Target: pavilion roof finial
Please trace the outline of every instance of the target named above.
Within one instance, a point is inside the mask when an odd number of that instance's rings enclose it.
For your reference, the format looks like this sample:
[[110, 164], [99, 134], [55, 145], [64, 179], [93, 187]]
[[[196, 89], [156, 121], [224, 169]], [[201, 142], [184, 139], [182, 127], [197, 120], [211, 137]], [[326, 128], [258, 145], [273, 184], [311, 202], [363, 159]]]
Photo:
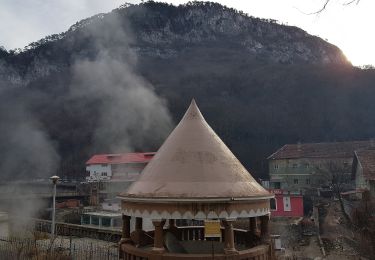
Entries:
[[189, 107], [185, 113], [185, 114], [182, 119], [182, 121], [185, 120], [190, 120], [197, 119], [202, 120], [206, 121], [205, 120], [196, 103], [194, 98], [193, 98]]

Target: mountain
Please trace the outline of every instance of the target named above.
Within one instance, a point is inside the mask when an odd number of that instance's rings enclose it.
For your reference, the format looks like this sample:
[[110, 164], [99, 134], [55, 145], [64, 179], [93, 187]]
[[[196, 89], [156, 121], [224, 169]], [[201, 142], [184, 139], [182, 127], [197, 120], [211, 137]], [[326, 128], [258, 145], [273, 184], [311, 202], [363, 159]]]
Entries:
[[63, 176], [84, 175], [84, 162], [92, 153], [140, 150], [149, 151], [157, 149], [181, 116], [191, 98], [195, 97], [208, 122], [251, 172], [258, 176], [264, 176], [267, 171], [266, 157], [284, 143], [368, 139], [374, 136], [374, 87], [375, 71], [371, 69], [363, 70], [352, 66], [337, 47], [296, 27], [281, 25], [275, 21], [256, 18], [215, 3], [197, 2], [176, 6], [163, 3], [148, 2], [137, 5], [124, 5], [107, 14], [99, 14], [74, 24], [67, 32], [49, 36], [18, 51], [0, 51], [0, 129], [3, 134], [0, 138], [1, 154], [0, 170], [5, 178], [48, 176], [56, 172]]

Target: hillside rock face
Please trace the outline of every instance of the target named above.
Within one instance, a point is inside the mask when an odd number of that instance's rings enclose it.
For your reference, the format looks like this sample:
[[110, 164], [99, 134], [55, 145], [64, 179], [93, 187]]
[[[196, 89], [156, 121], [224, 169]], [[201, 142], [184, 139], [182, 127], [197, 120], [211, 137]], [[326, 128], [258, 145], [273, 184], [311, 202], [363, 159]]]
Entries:
[[[121, 48], [124, 43], [140, 56], [166, 59], [175, 58], [185, 51], [202, 46], [228, 48], [240, 54], [265, 62], [284, 64], [333, 64], [350, 65], [341, 51], [337, 47], [296, 27], [281, 25], [272, 20], [267, 20], [251, 17], [235, 10], [213, 3], [196, 3], [178, 6], [149, 2], [144, 4], [123, 6], [107, 14], [100, 14], [81, 21], [74, 25], [66, 32], [59, 35], [48, 36], [40, 41], [29, 45], [20, 53], [6, 54], [0, 51], [0, 78], [15, 85], [26, 85], [31, 81], [57, 71], [70, 64], [72, 56], [76, 55], [89, 57], [103, 47], [111, 49]], [[90, 41], [97, 42], [100, 38], [100, 46], [95, 46], [83, 41]]]
[[160, 3], [149, 2], [136, 5], [122, 6], [107, 14], [99, 14], [76, 23], [67, 32], [49, 36], [26, 47], [21, 51], [7, 51], [0, 49], [0, 145], [0, 172], [3, 178], [61, 176], [83, 176], [84, 162], [94, 153], [157, 150], [174, 125], [181, 117], [194, 96], [209, 123], [226, 144], [255, 176], [263, 176], [268, 172], [265, 158], [285, 143], [369, 139], [375, 131], [374, 111], [375, 107], [374, 71], [353, 68], [338, 48], [298, 28], [278, 24], [274, 21], [250, 17], [238, 11], [213, 3], [198, 3], [176, 6]]
[[[253, 56], [258, 58], [280, 63], [306, 63], [325, 64], [329, 63], [346, 64], [347, 60], [339, 49], [317, 37], [311, 36], [299, 28], [281, 25], [272, 20], [265, 20], [247, 16], [232, 9], [227, 8], [215, 3], [198, 3], [190, 5], [177, 7], [171, 6], [161, 6], [157, 4], [150, 4], [147, 8], [146, 16], [141, 16], [134, 10], [126, 10], [122, 11], [132, 13], [129, 18], [137, 33], [137, 39], [141, 42], [153, 47], [144, 54], [152, 56], [157, 55], [167, 58], [171, 55], [178, 55], [178, 52], [193, 44], [218, 43], [225, 41], [225, 44], [230, 44], [245, 55]], [[140, 50], [142, 54], [146, 50]]]

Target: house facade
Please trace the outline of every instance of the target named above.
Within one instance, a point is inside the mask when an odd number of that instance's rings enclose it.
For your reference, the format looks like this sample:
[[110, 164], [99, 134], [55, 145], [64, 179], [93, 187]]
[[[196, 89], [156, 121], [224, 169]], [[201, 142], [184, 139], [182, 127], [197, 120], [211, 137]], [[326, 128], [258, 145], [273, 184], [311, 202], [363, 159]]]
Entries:
[[89, 175], [85, 178], [90, 187], [90, 205], [97, 205], [108, 199], [112, 199], [116, 197], [119, 192], [125, 190], [135, 181], [140, 177], [142, 171], [151, 160], [156, 153], [151, 152], [146, 153], [135, 153], [113, 154], [100, 154], [92, 156], [86, 163], [86, 169]]
[[135, 153], [113, 154], [100, 154], [92, 156], [86, 163], [86, 169], [89, 175], [86, 179], [88, 182], [92, 182], [113, 180], [130, 181], [132, 182], [138, 179], [139, 175], [147, 164], [153, 157], [155, 153], [150, 152], [148, 153]]
[[372, 146], [373, 141], [357, 141], [353, 142], [343, 142], [321, 143], [287, 144], [268, 157], [269, 165], [270, 189], [280, 189], [292, 191], [314, 189], [331, 185], [333, 180], [338, 178], [342, 181], [349, 182], [351, 177], [351, 173], [354, 151], [359, 150], [366, 149]]
[[353, 174], [355, 178], [355, 186], [356, 190], [365, 190], [369, 191], [372, 198], [375, 198], [375, 150], [363, 150], [361, 151], [356, 151], [354, 156], [353, 165]]
[[271, 199], [270, 203], [271, 215], [273, 217], [303, 217], [304, 213], [303, 198], [302, 193], [298, 192], [285, 191], [280, 189], [270, 189], [269, 191], [275, 195], [275, 198]]

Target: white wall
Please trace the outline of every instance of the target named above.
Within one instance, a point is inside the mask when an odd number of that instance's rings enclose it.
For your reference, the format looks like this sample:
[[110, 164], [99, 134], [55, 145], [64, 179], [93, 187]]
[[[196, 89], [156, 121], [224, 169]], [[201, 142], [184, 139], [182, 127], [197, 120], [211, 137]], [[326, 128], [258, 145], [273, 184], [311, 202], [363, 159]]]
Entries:
[[102, 209], [105, 210], [119, 212], [121, 208], [121, 202], [106, 202], [106, 201], [101, 204], [102, 205]]
[[[90, 165], [86, 166], [86, 170], [90, 173], [90, 175], [87, 179], [87, 181], [107, 180], [109, 180], [110, 179], [112, 175], [111, 166], [108, 164], [92, 164], [94, 165]], [[106, 176], [103, 176], [102, 173], [106, 173]]]

